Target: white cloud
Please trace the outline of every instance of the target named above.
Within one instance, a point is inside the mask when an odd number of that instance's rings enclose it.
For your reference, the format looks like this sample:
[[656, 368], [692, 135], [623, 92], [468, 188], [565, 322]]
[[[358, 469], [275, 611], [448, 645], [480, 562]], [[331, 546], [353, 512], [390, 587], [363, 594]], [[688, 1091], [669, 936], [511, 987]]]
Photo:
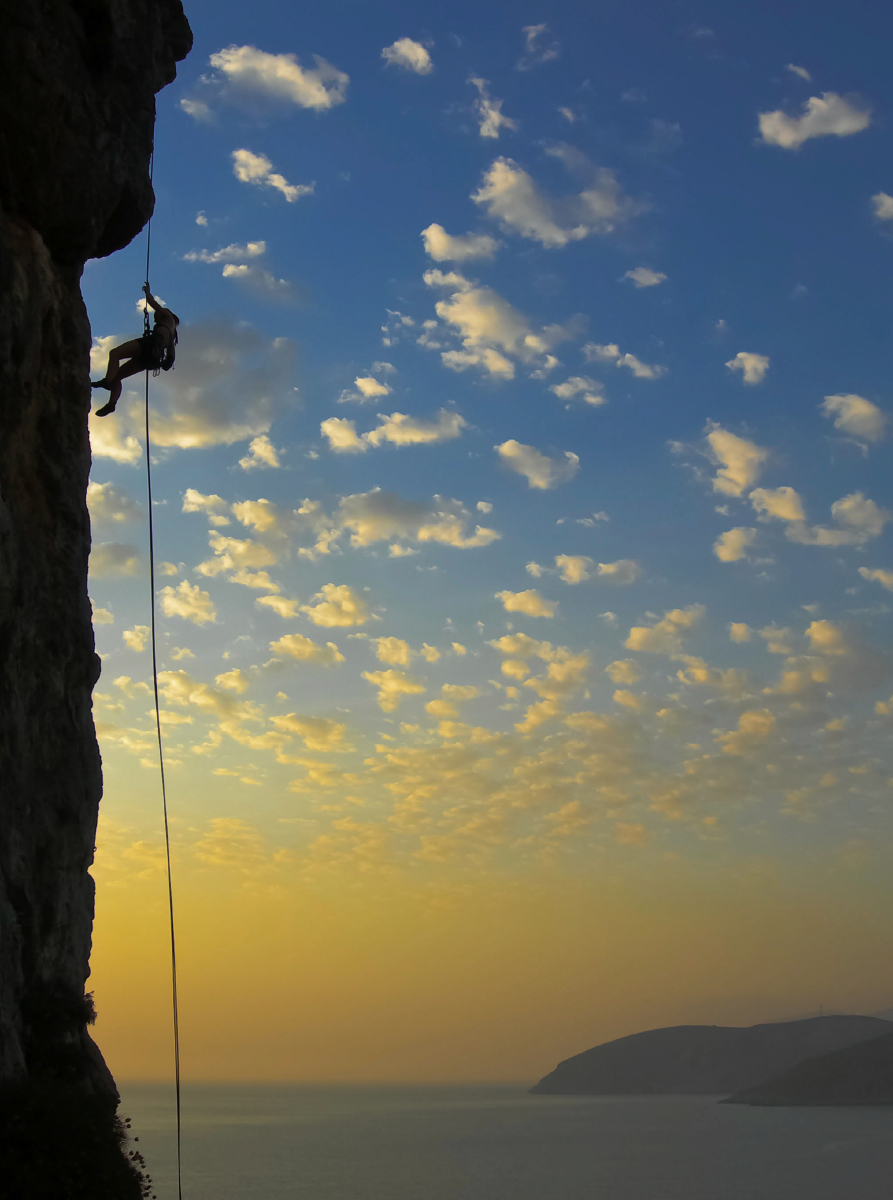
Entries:
[[667, 279], [666, 273], [657, 272], [650, 268], [641, 266], [628, 271], [620, 278], [623, 280], [630, 279], [633, 283], [634, 287], [638, 289], [651, 287], [659, 285]]
[[269, 644], [274, 654], [287, 656], [297, 661], [308, 662], [323, 666], [333, 666], [346, 661], [334, 643], [328, 641], [324, 646], [298, 634], [288, 634]]
[[234, 264], [230, 263], [223, 266], [222, 277], [237, 280], [268, 301], [290, 305], [294, 298], [294, 289], [291, 282], [257, 266], [245, 264]]
[[545, 490], [550, 489], [570, 480], [576, 474], [579, 467], [579, 457], [570, 451], [564, 453], [563, 459], [559, 456], [551, 457], [540, 452], [533, 447], [521, 443], [513, 439], [509, 440], [495, 447], [502, 461], [512, 470], [526, 477], [531, 488]]
[[792, 487], [780, 487], [775, 489], [756, 489], [750, 493], [749, 498], [753, 507], [757, 512], [769, 517], [789, 521], [802, 521], [806, 519], [801, 499], [797, 492]]
[[427, 420], [414, 418], [398, 412], [388, 415], [378, 414], [379, 427], [363, 435], [364, 439], [371, 445], [378, 446], [385, 442], [399, 446], [406, 445], [429, 444], [453, 439], [460, 436], [467, 423], [458, 413], [441, 408], [434, 420]]
[[337, 452], [364, 452], [369, 446], [376, 447], [388, 443], [398, 446], [430, 444], [451, 440], [460, 436], [467, 423], [459, 414], [442, 408], [434, 420], [417, 419], [398, 412], [388, 415], [378, 414], [379, 426], [371, 431], [358, 435], [353, 421], [336, 418], [331, 418], [321, 423], [321, 433], [328, 438], [330, 447]]
[[[121, 421], [109, 421], [103, 418], [97, 418], [92, 412], [89, 419], [89, 431], [91, 452], [94, 458], [104, 457], [125, 465], [134, 465], [139, 462], [142, 456], [142, 445], [135, 434], [123, 432]], [[110, 336], [109, 338], [94, 339], [94, 343], [108, 342], [109, 347], [121, 340]], [[104, 370], [108, 349], [99, 346]], [[91, 351], [91, 363], [94, 356]]]
[[874, 442], [882, 440], [885, 435], [888, 419], [885, 413], [876, 405], [860, 396], [853, 394], [839, 394], [826, 397], [820, 407], [825, 417], [834, 417], [834, 427], [859, 440]]
[[504, 230], [538, 242], [546, 248], [556, 248], [595, 234], [607, 234], [642, 210], [642, 206], [624, 195], [614, 174], [610, 169], [596, 167], [577, 151], [562, 145], [546, 151], [586, 177], [588, 183], [581, 192], [562, 197], [553, 197], [540, 190], [530, 175], [511, 158], [496, 159], [484, 174], [482, 185], [471, 197], [474, 202], [485, 207], [489, 217], [498, 221]]
[[714, 543], [713, 547], [714, 553], [721, 562], [736, 562], [747, 557], [747, 550], [753, 543], [757, 534], [757, 530], [753, 528], [737, 527], [723, 533]]
[[834, 92], [824, 92], [821, 97], [810, 97], [804, 107], [804, 114], [798, 118], [792, 117], [780, 110], [758, 114], [760, 133], [764, 142], [789, 149], [797, 149], [808, 139], [823, 136], [848, 136], [866, 129], [870, 122], [871, 108], [860, 108]]
[[435, 261], [440, 262], [444, 261], [461, 262], [483, 259], [492, 260], [499, 245], [498, 241], [489, 235], [481, 234], [449, 235], [441, 225], [433, 223], [421, 232], [426, 253]]
[[215, 683], [226, 690], [242, 694], [247, 691], [250, 685], [250, 678], [237, 667], [227, 672], [220, 674], [215, 677]]
[[553, 618], [559, 602], [545, 600], [534, 588], [515, 593], [505, 590], [496, 594], [495, 598], [500, 600], [507, 612], [517, 612], [532, 617]]
[[110, 483], [101, 484], [91, 480], [87, 489], [87, 502], [91, 521], [118, 524], [128, 523], [142, 519], [144, 515], [142, 507], [127, 494]]
[[803, 522], [793, 522], [788, 525], [786, 535], [789, 540], [802, 544], [830, 547], [849, 545], [861, 545], [882, 533], [885, 525], [893, 518], [893, 512], [879, 506], [859, 491], [834, 502], [831, 506], [831, 516], [838, 527], [808, 526]]
[[[593, 560], [586, 556], [557, 555], [554, 559], [562, 580], [567, 584], [578, 584], [591, 578], [591, 569], [594, 565]], [[538, 577], [542, 572], [538, 569], [530, 572]], [[528, 564], [528, 571], [534, 564]]]
[[89, 565], [89, 573], [92, 578], [112, 578], [138, 574], [143, 564], [140, 552], [135, 545], [115, 542], [93, 543], [90, 554]]
[[182, 511], [186, 513], [201, 512], [207, 516], [210, 524], [214, 526], [227, 526], [230, 522], [230, 505], [219, 496], [215, 494], [205, 495], [192, 488], [187, 488], [183, 497]]
[[785, 69], [810, 83], [812, 78], [809, 71], [802, 67], [791, 63], [785, 64]]
[[617, 660], [605, 666], [605, 670], [614, 684], [633, 684], [641, 678], [641, 674], [637, 665], [634, 660]]
[[768, 455], [768, 451], [745, 439], [740, 438], [715, 424], [709, 423], [707, 440], [712, 458], [719, 468], [713, 482], [713, 490], [728, 495], [739, 496], [755, 482]]
[[564, 400], [572, 399], [578, 396], [586, 403], [593, 406], [600, 406], [606, 404], [608, 399], [602, 394], [604, 385], [586, 376], [571, 376], [563, 383], [550, 386], [549, 390], [558, 398]]
[[204, 211], [205, 210], [200, 210], [197, 214], [195, 219], [195, 223], [200, 226], [208, 226], [209, 223]]
[[390, 65], [398, 66], [415, 73], [422, 75], [428, 74], [432, 71], [433, 66], [429, 52], [424, 45], [409, 38], [405, 37], [397, 40], [391, 45], [381, 50], [381, 56]]
[[216, 613], [209, 593], [202, 591], [198, 585], [191, 585], [184, 579], [176, 588], [168, 586], [160, 590], [159, 595], [163, 612], [168, 616], [178, 616], [199, 625], [216, 621]]
[[384, 539], [405, 538], [421, 543], [437, 543], [463, 549], [487, 546], [501, 536], [497, 531], [477, 525], [473, 533], [467, 533], [468, 512], [459, 502], [437, 496], [431, 504], [405, 500], [393, 494], [375, 489], [370, 492], [344, 497], [340, 501], [335, 520], [336, 527], [350, 532], [352, 546], [363, 547]]
[[280, 192], [290, 204], [304, 195], [312, 194], [315, 189], [315, 183], [308, 185], [292, 185], [280, 174], [273, 171], [272, 161], [263, 154], [259, 155], [243, 148], [232, 152], [233, 172], [238, 180], [256, 185], [269, 187]]
[[233, 243], [215, 252], [205, 250], [189, 252], [183, 256], [184, 261], [217, 264], [227, 262], [237, 262], [247, 260], [265, 255], [266, 245], [265, 241], [247, 242], [245, 245]]
[[267, 435], [261, 435], [251, 440], [249, 447], [249, 454], [239, 460], [238, 465], [244, 470], [275, 468], [280, 468], [278, 452], [269, 439]]
[[[493, 376], [503, 378], [514, 378], [515, 365], [506, 355], [512, 356], [525, 363], [546, 365], [551, 357], [548, 352], [553, 346], [573, 335], [570, 328], [556, 324], [534, 330], [527, 318], [491, 288], [476, 284], [455, 271], [445, 273], [436, 268], [425, 272], [423, 279], [427, 286], [447, 289], [451, 294], [448, 299], [436, 302], [437, 317], [455, 330], [444, 331], [445, 337], [455, 332], [460, 336], [464, 351], [444, 351], [440, 356], [445, 365], [458, 371], [475, 365]], [[438, 349], [441, 343], [432, 343], [428, 336], [423, 335], [419, 343]]]
[[302, 605], [301, 610], [318, 626], [329, 627], [363, 625], [370, 617], [368, 605], [364, 598], [347, 585], [325, 584], [313, 598], [318, 602], [314, 605]]
[[330, 449], [337, 453], [361, 453], [366, 451], [369, 445], [357, 435], [355, 422], [349, 419], [332, 417], [320, 422], [320, 432], [328, 440]]
[[734, 358], [725, 364], [730, 371], [741, 371], [744, 383], [753, 385], [762, 382], [769, 368], [770, 360], [767, 356], [746, 352], [738, 352]]
[[689, 605], [684, 609], [676, 609], [666, 612], [663, 618], [650, 626], [632, 627], [625, 643], [626, 648], [635, 651], [676, 655], [681, 654], [681, 636], [695, 625], [705, 613], [704, 605]]
[[872, 203], [874, 207], [874, 215], [876, 219], [883, 220], [893, 220], [893, 196], [883, 192], [878, 192], [871, 197]]
[[865, 580], [877, 582], [886, 590], [893, 592], [893, 570], [881, 568], [871, 568], [859, 567], [859, 573]]
[[128, 648], [135, 652], [139, 653], [143, 651], [149, 642], [151, 635], [151, 629], [147, 626], [138, 625], [131, 629], [122, 631], [122, 638]]
[[114, 617], [111, 611], [103, 607], [94, 607], [92, 611], [92, 619], [94, 625], [114, 624]]
[[489, 96], [489, 81], [472, 75], [467, 81], [478, 90], [478, 96], [473, 103], [473, 107], [478, 117], [480, 136], [487, 138], [498, 139], [500, 129], [504, 127], [510, 130], [517, 129], [518, 125], [517, 121], [506, 116], [501, 112], [503, 101]]
[[642, 567], [633, 560], [624, 559], [609, 563], [597, 563], [597, 575], [606, 582], [617, 585], [627, 585], [635, 582], [642, 576]]
[[[358, 375], [353, 382], [357, 391], [343, 390], [338, 399], [338, 403], [355, 403], [362, 404], [373, 401], [377, 398], [390, 394], [392, 390], [390, 386], [371, 375]], [[373, 369], [377, 369], [380, 373], [386, 373], [384, 368], [395, 369], [388, 364], [376, 364]]]
[[209, 119], [216, 104], [231, 102], [254, 111], [264, 104], [292, 104], [319, 112], [327, 110], [345, 101], [350, 76], [314, 54], [315, 68], [303, 68], [294, 53], [271, 54], [250, 46], [232, 45], [210, 56], [210, 64], [218, 74], [202, 77], [197, 95], [180, 101], [184, 110], [198, 119]]
[[381, 709], [386, 712], [394, 712], [405, 696], [423, 693], [426, 689], [423, 682], [403, 672], [391, 669], [386, 671], [363, 672], [361, 677], [378, 688], [377, 700]]
[[558, 58], [560, 51], [560, 43], [550, 34], [547, 24], [543, 24], [525, 26], [522, 30], [525, 38], [525, 55], [516, 62], [516, 70], [525, 71]]
[[623, 367], [629, 369], [636, 378], [655, 379], [660, 378], [667, 373], [667, 367], [659, 365], [651, 365], [644, 363], [635, 356], [629, 353], [621, 353], [617, 344], [605, 344], [587, 343], [582, 348], [587, 362], [598, 361], [609, 362], [613, 361], [617, 367]]

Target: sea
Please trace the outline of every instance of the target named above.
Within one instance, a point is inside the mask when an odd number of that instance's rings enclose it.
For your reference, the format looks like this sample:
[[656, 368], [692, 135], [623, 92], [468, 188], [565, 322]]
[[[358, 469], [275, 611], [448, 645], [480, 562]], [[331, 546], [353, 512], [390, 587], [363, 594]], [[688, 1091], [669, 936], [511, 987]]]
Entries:
[[[184, 1200], [890, 1200], [893, 1195], [893, 1107], [759, 1108], [718, 1104], [715, 1096], [558, 1097], [529, 1095], [522, 1086], [300, 1086], [184, 1085], [182, 1092], [182, 1175]], [[129, 1116], [159, 1200], [177, 1200], [173, 1095], [169, 1086], [122, 1083], [122, 1114]]]

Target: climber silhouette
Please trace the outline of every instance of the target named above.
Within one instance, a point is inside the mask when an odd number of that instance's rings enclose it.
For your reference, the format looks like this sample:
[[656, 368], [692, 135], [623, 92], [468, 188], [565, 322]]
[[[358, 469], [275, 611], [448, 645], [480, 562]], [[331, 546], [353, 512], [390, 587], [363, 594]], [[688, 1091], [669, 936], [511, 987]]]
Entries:
[[143, 286], [147, 305], [154, 311], [154, 328], [145, 332], [140, 338], [132, 339], [110, 350], [105, 378], [92, 382], [90, 387], [107, 389], [110, 393], [109, 401], [95, 412], [100, 417], [113, 413], [122, 391], [122, 380], [143, 371], [169, 370], [174, 364], [179, 318], [152, 296], [148, 281]]

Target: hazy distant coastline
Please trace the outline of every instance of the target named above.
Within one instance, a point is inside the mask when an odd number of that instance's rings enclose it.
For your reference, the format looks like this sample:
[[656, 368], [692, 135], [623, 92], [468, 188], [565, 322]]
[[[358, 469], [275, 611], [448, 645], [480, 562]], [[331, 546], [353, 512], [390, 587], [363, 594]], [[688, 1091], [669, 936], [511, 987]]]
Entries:
[[727, 1094], [729, 1102], [763, 1104], [834, 1104], [839, 1094], [841, 1103], [893, 1103], [893, 1022], [877, 1017], [835, 1015], [747, 1027], [682, 1026], [646, 1031], [599, 1045], [561, 1062], [530, 1090], [537, 1095]]

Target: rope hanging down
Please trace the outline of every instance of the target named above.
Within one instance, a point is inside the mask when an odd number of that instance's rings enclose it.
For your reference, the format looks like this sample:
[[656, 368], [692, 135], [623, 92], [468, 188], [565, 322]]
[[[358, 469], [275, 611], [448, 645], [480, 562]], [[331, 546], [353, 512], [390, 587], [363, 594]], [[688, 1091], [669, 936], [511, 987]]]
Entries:
[[[176, 1149], [178, 1200], [182, 1200], [180, 1059], [176, 947], [169, 825], [159, 701], [156, 634], [155, 575], [150, 432], [149, 391], [150, 368], [145, 370], [145, 427], [148, 507], [150, 598], [153, 689], [162, 796], [169, 906], [172, 985], [172, 998], [176, 1109]], [[146, 281], [150, 279], [151, 216], [147, 228]], [[148, 302], [144, 302], [144, 323], [147, 333], [149, 329]], [[149, 165], [150, 185], [153, 177], [154, 150]]]

